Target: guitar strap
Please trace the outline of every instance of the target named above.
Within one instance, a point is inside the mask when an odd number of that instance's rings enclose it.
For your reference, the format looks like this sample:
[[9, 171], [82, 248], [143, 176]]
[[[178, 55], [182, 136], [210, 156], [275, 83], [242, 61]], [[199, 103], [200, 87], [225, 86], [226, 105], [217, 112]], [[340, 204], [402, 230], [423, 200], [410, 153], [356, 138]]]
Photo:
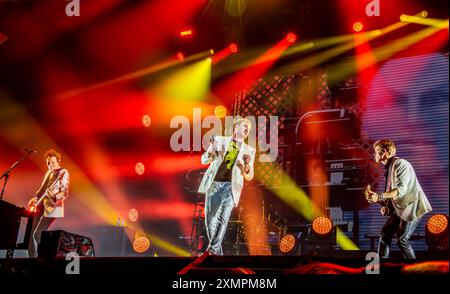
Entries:
[[[392, 174], [391, 175], [392, 167], [392, 166], [398, 158], [399, 157], [391, 157], [385, 167], [386, 171], [385, 172], [385, 190], [386, 192], [391, 190]], [[385, 207], [389, 209], [390, 210], [394, 209], [392, 201], [392, 199], [388, 198], [386, 201]], [[394, 211], [390, 211], [391, 213]]]

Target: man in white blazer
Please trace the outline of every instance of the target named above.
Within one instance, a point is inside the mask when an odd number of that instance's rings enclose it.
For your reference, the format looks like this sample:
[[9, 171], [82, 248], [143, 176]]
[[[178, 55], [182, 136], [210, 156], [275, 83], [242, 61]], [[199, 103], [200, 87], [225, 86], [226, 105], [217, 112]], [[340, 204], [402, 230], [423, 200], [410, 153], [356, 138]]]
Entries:
[[[388, 258], [392, 239], [395, 234], [397, 235], [397, 243], [405, 259], [416, 259], [415, 253], [410, 243], [410, 239], [413, 233], [420, 221], [423, 215], [430, 212], [432, 208], [419, 182], [412, 166], [407, 160], [396, 157], [396, 147], [393, 141], [385, 139], [374, 142], [375, 158], [376, 162], [385, 166], [386, 171], [385, 176], [386, 180], [385, 187], [385, 192], [375, 192], [371, 191], [370, 186], [367, 187], [365, 193], [369, 203], [373, 203], [377, 202], [385, 205], [380, 209], [383, 215], [389, 216], [385, 224], [382, 229], [378, 249], [379, 258]], [[388, 213], [387, 209], [391, 210]]]
[[46, 231], [54, 221], [55, 219], [64, 217], [64, 200], [68, 197], [69, 183], [70, 179], [67, 169], [62, 168], [60, 164], [61, 160], [61, 154], [54, 150], [50, 149], [44, 153], [48, 170], [39, 189], [36, 194], [28, 203], [30, 210], [34, 210], [35, 212], [30, 243], [28, 249], [29, 257], [37, 257], [37, 247], [40, 242], [42, 231]]
[[254, 172], [255, 149], [243, 142], [247, 138], [251, 128], [251, 123], [248, 119], [239, 118], [233, 122], [233, 132], [232, 136], [228, 137], [219, 136], [213, 137], [206, 151], [201, 158], [202, 164], [210, 164], [201, 181], [198, 192], [206, 194], [205, 201], [205, 222], [209, 244], [207, 250], [208, 254], [223, 255], [222, 244], [223, 239], [232, 210], [238, 205], [241, 193], [244, 183], [244, 179], [248, 181], [252, 180]]

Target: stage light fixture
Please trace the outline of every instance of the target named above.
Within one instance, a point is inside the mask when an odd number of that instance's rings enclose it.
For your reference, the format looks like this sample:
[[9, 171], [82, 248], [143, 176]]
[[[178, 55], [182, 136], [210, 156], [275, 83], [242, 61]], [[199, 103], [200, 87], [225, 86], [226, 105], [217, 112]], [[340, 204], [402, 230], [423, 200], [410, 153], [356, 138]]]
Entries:
[[449, 235], [448, 216], [443, 214], [433, 214], [428, 220], [425, 228], [426, 242], [430, 250], [440, 251], [443, 250], [448, 251], [449, 239]]
[[424, 18], [428, 17], [428, 12], [425, 10], [421, 12], [420, 15], [420, 16]]
[[227, 112], [226, 108], [222, 105], [218, 105], [220, 106], [216, 106], [214, 110], [214, 114], [217, 118], [221, 119], [225, 117]]
[[237, 53], [238, 51], [238, 47], [236, 43], [231, 43], [228, 47], [231, 53]]
[[363, 30], [364, 26], [362, 22], [358, 21], [357, 21], [353, 23], [353, 31], [356, 32], [361, 32]]
[[178, 52], [177, 54], [176, 52], [176, 59], [180, 61], [183, 61], [184, 60], [184, 56], [182, 52]]
[[325, 237], [331, 234], [333, 230], [333, 225], [332, 221], [328, 218], [323, 216], [316, 218], [313, 220], [312, 227], [312, 233], [318, 237]]
[[133, 208], [129, 210], [128, 215], [128, 219], [132, 222], [136, 222], [138, 219], [139, 215], [137, 210]]
[[291, 42], [291, 44], [296, 42], [297, 38], [297, 35], [294, 33], [291, 32], [286, 35], [286, 39], [290, 44]]
[[302, 254], [306, 254], [314, 252], [315, 254], [323, 256], [332, 256], [334, 252], [337, 239], [336, 236], [336, 229], [332, 221], [328, 217], [322, 216], [314, 219], [310, 227], [309, 234], [302, 247]]
[[149, 127], [151, 124], [151, 117], [148, 115], [144, 115], [142, 118], [142, 123], [145, 127]]
[[138, 175], [142, 175], [145, 171], [145, 167], [143, 163], [139, 162], [140, 163], [137, 163], [135, 167], [135, 171]]
[[188, 30], [184, 30], [179, 33], [180, 37], [184, 37], [191, 36], [193, 34], [192, 29], [186, 29]]
[[279, 249], [282, 254], [287, 255], [293, 252], [297, 248], [298, 242], [297, 238], [293, 235], [291, 234], [287, 234], [281, 238], [278, 245]]
[[147, 237], [143, 236], [136, 238], [133, 243], [133, 250], [138, 253], [143, 253], [147, 251], [150, 247], [150, 241]]

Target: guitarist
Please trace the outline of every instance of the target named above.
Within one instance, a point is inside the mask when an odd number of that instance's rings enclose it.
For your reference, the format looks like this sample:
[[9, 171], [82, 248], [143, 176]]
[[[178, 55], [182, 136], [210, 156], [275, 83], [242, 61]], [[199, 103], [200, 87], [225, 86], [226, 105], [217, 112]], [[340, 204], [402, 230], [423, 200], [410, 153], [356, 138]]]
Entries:
[[28, 252], [30, 257], [37, 257], [37, 247], [40, 241], [42, 231], [46, 231], [57, 217], [58, 218], [64, 217], [64, 200], [68, 197], [69, 179], [69, 175], [68, 171], [60, 167], [61, 158], [61, 154], [54, 150], [51, 149], [46, 151], [44, 155], [48, 169], [47, 173], [45, 175], [41, 186], [34, 197], [28, 202], [29, 209], [36, 212], [35, 213], [32, 230], [32, 237], [30, 241]]
[[366, 186], [365, 195], [369, 203], [380, 203], [384, 205], [381, 210], [382, 214], [388, 216], [387, 220], [381, 231], [378, 249], [378, 254], [380, 258], [388, 258], [392, 239], [395, 234], [397, 235], [397, 243], [405, 259], [416, 259], [415, 253], [410, 243], [410, 239], [415, 229], [424, 215], [432, 210], [431, 206], [427, 198], [420, 185], [412, 166], [407, 160], [396, 157], [396, 146], [392, 140], [383, 139], [374, 143], [374, 155], [376, 163], [384, 165], [386, 170], [385, 175], [386, 180], [385, 187], [385, 192], [373, 192], [369, 186]]

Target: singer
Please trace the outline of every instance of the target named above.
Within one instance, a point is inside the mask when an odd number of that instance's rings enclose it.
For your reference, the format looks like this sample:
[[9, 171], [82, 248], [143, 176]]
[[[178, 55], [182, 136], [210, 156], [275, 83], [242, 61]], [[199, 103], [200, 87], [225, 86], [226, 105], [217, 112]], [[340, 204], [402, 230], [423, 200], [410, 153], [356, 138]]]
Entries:
[[32, 233], [28, 251], [29, 257], [37, 257], [37, 247], [40, 241], [41, 233], [42, 231], [46, 231], [55, 220], [55, 219], [64, 217], [64, 200], [68, 197], [69, 181], [69, 175], [68, 171], [60, 166], [61, 158], [61, 154], [51, 148], [45, 152], [44, 157], [45, 158], [48, 170], [44, 177], [42, 184], [35, 196], [28, 202], [28, 206], [30, 209], [35, 211], [35, 215], [32, 228]]
[[238, 205], [244, 180], [250, 181], [253, 177], [254, 173], [254, 169], [255, 149], [244, 143], [251, 129], [251, 123], [248, 119], [238, 118], [233, 122], [233, 133], [231, 137], [218, 136], [213, 138], [205, 153], [201, 157], [202, 164], [210, 164], [202, 179], [199, 188], [199, 193], [206, 193], [205, 214], [206, 230], [209, 243], [205, 254], [219, 255], [223, 255], [222, 243], [233, 207]]

